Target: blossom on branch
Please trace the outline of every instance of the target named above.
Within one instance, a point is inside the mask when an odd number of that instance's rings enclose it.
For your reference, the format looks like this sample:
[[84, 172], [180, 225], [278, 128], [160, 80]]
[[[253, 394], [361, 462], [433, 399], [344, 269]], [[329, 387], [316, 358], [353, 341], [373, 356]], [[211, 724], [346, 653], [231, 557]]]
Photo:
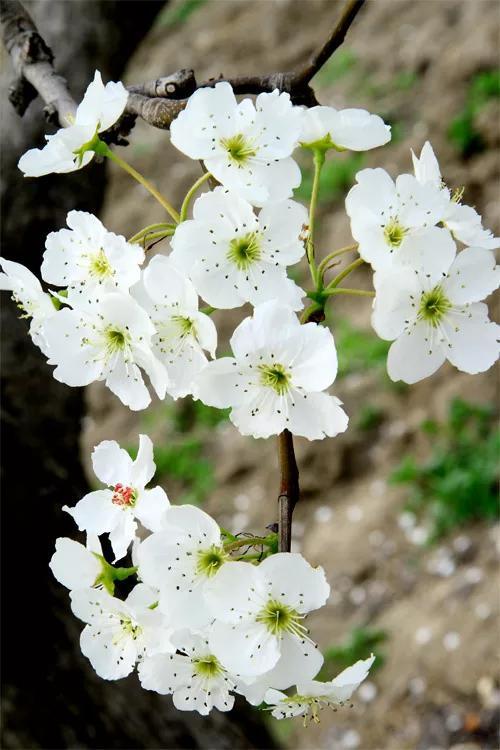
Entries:
[[68, 127], [63, 127], [53, 135], [45, 136], [47, 143], [42, 149], [31, 149], [22, 156], [18, 165], [26, 177], [37, 177], [52, 173], [65, 173], [77, 170], [88, 164], [94, 156], [94, 151], [87, 148], [98, 134], [110, 128], [122, 116], [129, 94], [121, 82], [110, 82], [103, 84], [100, 72], [96, 70], [93, 81], [89, 85], [74, 117], [68, 115], [67, 119]]
[[115, 559], [121, 559], [126, 553], [130, 544], [134, 539], [137, 526], [136, 519], [147, 529], [155, 531], [161, 528], [163, 517], [170, 505], [165, 491], [160, 487], [145, 489], [155, 474], [156, 469], [153, 456], [153, 444], [147, 435], [140, 435], [137, 458], [133, 461], [128, 453], [114, 441], [103, 441], [93, 450], [92, 461], [95, 476], [110, 489], [93, 491], [84, 496], [74, 508], [63, 507], [74, 519], [81, 531], [98, 535], [109, 532]]
[[324, 106], [317, 106], [304, 110], [301, 135], [299, 139], [302, 146], [319, 149], [325, 151], [331, 148], [340, 151], [348, 150], [357, 151], [364, 151], [384, 145], [391, 140], [391, 128], [377, 115], [371, 114], [365, 110], [352, 108], [338, 111], [332, 107]]
[[334, 340], [330, 331], [313, 323], [301, 324], [291, 309], [272, 300], [255, 307], [253, 316], [245, 319], [234, 332], [230, 342], [235, 357], [224, 357], [209, 363], [201, 373], [195, 384], [194, 395], [208, 405], [220, 408], [232, 407], [230, 419], [242, 434], [266, 438], [287, 429], [293, 433], [313, 440], [335, 435], [347, 429], [348, 419], [338, 399], [324, 392], [335, 379], [337, 371], [337, 357]]
[[124, 237], [108, 231], [96, 216], [83, 211], [70, 211], [67, 216], [68, 229], [64, 228], [47, 236], [41, 271], [42, 278], [48, 283], [68, 288], [69, 300], [79, 295], [96, 297], [104, 291], [120, 290], [125, 292], [140, 279], [140, 266], [144, 260], [144, 251], [138, 244], [128, 244]]
[[496, 266], [493, 254], [484, 248], [468, 248], [458, 254], [445, 273], [430, 270], [426, 273], [404, 268], [385, 274], [375, 274], [374, 280], [376, 291], [372, 321], [373, 328], [381, 338], [394, 341], [389, 351], [387, 366], [390, 379], [414, 383], [434, 373], [447, 359], [459, 369], [472, 374], [485, 371], [494, 364], [498, 356], [500, 327], [489, 320], [487, 306], [480, 302], [498, 287], [500, 279], [500, 267]]
[[56, 549], [50, 561], [49, 565], [55, 578], [63, 585], [70, 590], [93, 587], [97, 583], [103, 568], [98, 556], [102, 556], [102, 549], [98, 539], [95, 535], [87, 535], [87, 545], [85, 546], [69, 538], [56, 538]]
[[298, 262], [305, 253], [303, 234], [308, 222], [307, 211], [302, 205], [290, 200], [264, 206], [257, 218], [251, 205], [232, 190], [218, 186], [214, 191], [203, 194], [194, 204], [193, 219], [180, 224], [172, 239], [172, 259], [190, 278], [199, 294], [208, 304], [218, 308], [234, 308], [249, 301], [253, 306], [276, 298], [296, 311], [303, 307], [301, 299], [305, 294], [286, 274], [286, 267]]
[[221, 82], [212, 87], [198, 89], [189, 99], [187, 106], [172, 123], [170, 128], [172, 144], [192, 159], [203, 160], [206, 167], [222, 185], [236, 191], [253, 205], [262, 206], [267, 202], [288, 199], [301, 180], [300, 168], [290, 156], [298, 143], [302, 119], [302, 110], [292, 105], [289, 94], [275, 91], [258, 95], [254, 104], [250, 98], [238, 103], [229, 82]]

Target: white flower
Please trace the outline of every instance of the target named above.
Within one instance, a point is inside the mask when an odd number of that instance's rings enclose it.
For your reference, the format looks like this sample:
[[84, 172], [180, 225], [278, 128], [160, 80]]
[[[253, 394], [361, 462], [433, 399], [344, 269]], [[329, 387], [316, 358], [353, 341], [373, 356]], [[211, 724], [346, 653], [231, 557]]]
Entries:
[[434, 226], [442, 217], [447, 199], [439, 188], [431, 183], [422, 185], [411, 175], [399, 175], [395, 183], [383, 169], [363, 169], [356, 175], [357, 183], [349, 192], [346, 198], [346, 210], [351, 220], [351, 232], [358, 243], [360, 256], [376, 270], [386, 271], [396, 265], [407, 265], [413, 268], [422, 268], [430, 272], [442, 272], [448, 268], [456, 253], [455, 243], [446, 229]]
[[352, 108], [338, 111], [332, 107], [324, 106], [315, 106], [304, 111], [300, 139], [301, 144], [307, 146], [316, 145], [324, 149], [331, 148], [341, 151], [345, 150], [364, 151], [386, 144], [391, 139], [391, 129], [379, 116], [371, 114], [365, 110]]
[[82, 652], [90, 661], [97, 674], [103, 679], [114, 680], [126, 677], [134, 668], [137, 662], [145, 656], [157, 653], [174, 652], [176, 647], [170, 642], [171, 632], [166, 628], [163, 615], [154, 608], [157, 593], [143, 584], [137, 584], [124, 602], [109, 595], [106, 591], [98, 589], [80, 589], [72, 591], [70, 595], [73, 614], [87, 624], [80, 636], [80, 644]]
[[170, 505], [165, 491], [160, 487], [144, 489], [153, 477], [156, 469], [153, 457], [153, 444], [147, 435], [140, 435], [137, 458], [134, 462], [127, 452], [114, 441], [102, 441], [94, 450], [92, 454], [93, 469], [99, 480], [112, 489], [99, 490], [86, 494], [74, 508], [63, 507], [75, 520], [80, 530], [92, 534], [109, 533], [115, 559], [120, 559], [125, 555], [137, 529], [136, 518], [145, 528], [154, 531], [162, 527], [162, 518]]
[[241, 694], [253, 705], [260, 705], [269, 689], [284, 690], [297, 683], [299, 679], [303, 681], [314, 678], [320, 670], [324, 660], [320, 650], [310, 640], [293, 638], [287, 641], [286, 648], [273, 668], [259, 677], [255, 678], [247, 685], [242, 678], [238, 679], [236, 691]]
[[102, 550], [98, 538], [93, 535], [87, 535], [87, 547], [69, 538], [56, 538], [56, 550], [51, 559], [49, 565], [55, 578], [63, 585], [70, 590], [93, 587], [99, 583], [99, 578], [102, 572], [102, 564], [98, 556], [102, 556]]
[[206, 350], [214, 357], [217, 344], [217, 331], [215, 325], [209, 316], [198, 310], [198, 296], [193, 285], [173, 263], [168, 257], [157, 255], [150, 262], [143, 274], [142, 284], [137, 287], [132, 292], [147, 311], [156, 329], [156, 333], [152, 340], [152, 349], [156, 356], [163, 364], [170, 380], [166, 391], [175, 399], [190, 394], [193, 381], [207, 363]]
[[237, 103], [230, 83], [220, 82], [215, 87], [198, 89], [189, 99], [187, 106], [170, 125], [171, 139], [174, 146], [191, 158], [203, 160], [206, 167], [222, 185], [235, 190], [244, 198], [255, 205], [262, 205], [269, 201], [283, 200], [291, 196], [292, 190], [300, 184], [301, 177], [299, 168], [291, 156], [300, 135], [302, 112], [299, 108], [293, 106], [287, 93], [272, 92], [260, 94], [254, 103], [250, 98]]
[[44, 322], [56, 314], [56, 310], [49, 294], [44, 292], [38, 279], [23, 265], [15, 262], [0, 258], [0, 266], [4, 272], [0, 274], [0, 290], [7, 290], [12, 292], [12, 298], [23, 313], [21, 317], [31, 317], [29, 332], [31, 337], [36, 346], [38, 346], [45, 355], [49, 356], [48, 347], [43, 330]]
[[322, 568], [312, 568], [301, 555], [293, 553], [277, 553], [267, 558], [256, 567], [248, 563], [236, 561], [223, 566], [206, 589], [205, 598], [215, 620], [209, 632], [209, 642], [211, 650], [224, 666], [233, 674], [251, 677], [261, 675], [274, 667], [281, 656], [289, 669], [299, 674], [304, 653], [297, 647], [308, 642], [307, 631], [302, 621], [307, 613], [324, 605], [328, 597], [330, 589]]
[[214, 707], [221, 711], [229, 711], [233, 707], [234, 697], [228, 692], [234, 689], [234, 681], [217, 659], [210, 651], [207, 640], [201, 636], [190, 634], [186, 631], [174, 640], [179, 651], [175, 654], [161, 654], [145, 658], [138, 667], [138, 675], [143, 688], [155, 691], [163, 695], [172, 693], [174, 706], [181, 711], [195, 710], [206, 716]]
[[180, 223], [172, 240], [172, 259], [189, 276], [200, 295], [211, 305], [218, 308], [234, 308], [248, 302], [254, 305], [276, 298], [296, 310], [303, 308], [301, 300], [305, 293], [286, 275], [286, 267], [299, 261], [306, 251], [301, 235], [308, 222], [306, 209], [300, 204], [289, 200], [263, 207], [257, 218], [250, 204], [233, 191], [218, 186], [213, 192], [205, 193], [194, 203], [193, 220]]
[[497, 359], [499, 349], [497, 341], [500, 327], [489, 321], [487, 306], [480, 301], [497, 288], [499, 283], [500, 267], [496, 267], [492, 253], [484, 248], [469, 248], [460, 252], [445, 274], [416, 272], [409, 269], [402, 269], [374, 278], [376, 293], [371, 324], [382, 339], [395, 340], [389, 351], [387, 367], [391, 379], [414, 383], [434, 373], [447, 359], [459, 369], [472, 374], [487, 370]]
[[416, 179], [422, 184], [430, 184], [441, 189], [442, 193], [447, 199], [441, 220], [455, 238], [466, 245], [491, 249], [500, 248], [500, 238], [494, 237], [492, 232], [483, 228], [481, 217], [474, 208], [461, 203], [458, 195], [452, 195], [443, 183], [438, 162], [430, 143], [427, 140], [423, 147], [419, 158], [412, 152], [412, 158]]
[[297, 681], [297, 693], [290, 696], [273, 689], [269, 690], [265, 696], [265, 702], [271, 706], [273, 717], [277, 719], [288, 718], [304, 714], [305, 722], [310, 715], [315, 722], [319, 722], [318, 711], [325, 707], [335, 707], [344, 704], [367, 676], [375, 658], [373, 654], [368, 659], [359, 661], [342, 672], [335, 678], [328, 682], [311, 681], [303, 680]]
[[172, 626], [177, 629], [185, 628], [202, 631], [212, 619], [204, 601], [204, 591], [214, 576], [229, 558], [223, 547], [220, 528], [210, 516], [200, 509], [190, 505], [169, 507], [162, 520], [162, 530], [150, 536], [139, 545], [137, 557], [141, 579], [146, 583], [160, 590], [159, 608], [167, 615]]
[[165, 369], [151, 351], [151, 342], [155, 329], [147, 314], [131, 296], [120, 292], [111, 292], [102, 296], [97, 305], [90, 297], [82, 306], [74, 309], [64, 308], [44, 323], [43, 333], [50, 349], [49, 364], [57, 365], [53, 375], [56, 379], [71, 386], [83, 386], [95, 381], [104, 380], [109, 389], [134, 411], [146, 408], [151, 399], [139, 368], [144, 369], [159, 397], [164, 399], [168, 377]]
[[103, 290], [112, 291], [116, 289], [126, 291], [140, 279], [140, 265], [144, 259], [144, 252], [140, 246], [127, 243], [124, 237], [108, 232], [96, 216], [82, 211], [70, 211], [67, 216], [68, 229], [64, 228], [47, 236], [41, 271], [42, 277], [46, 282], [60, 286], [68, 287], [69, 299], [78, 294], [97, 296]]
[[338, 434], [347, 428], [348, 419], [337, 398], [322, 392], [334, 381], [337, 370], [337, 357], [333, 337], [329, 330], [312, 323], [301, 325], [292, 310], [272, 300], [255, 308], [253, 317], [246, 318], [236, 329], [231, 339], [234, 358], [224, 357], [208, 364], [201, 373], [195, 386], [194, 395], [208, 405], [219, 408], [232, 407], [230, 418], [242, 434], [265, 437], [282, 432], [285, 428], [296, 434], [312, 440]]
[[53, 135], [46, 136], [47, 144], [41, 149], [31, 149], [22, 156], [18, 165], [20, 170], [27, 176], [36, 177], [52, 173], [66, 173], [79, 169], [89, 163], [95, 154], [92, 150], [82, 152], [82, 148], [92, 140], [96, 134], [104, 131], [111, 127], [121, 116], [127, 103], [128, 93], [121, 82], [110, 82], [104, 85], [99, 71], [95, 71], [94, 79], [89, 85], [82, 101], [78, 107], [74, 118], [68, 114], [67, 121], [70, 127], [62, 128]]

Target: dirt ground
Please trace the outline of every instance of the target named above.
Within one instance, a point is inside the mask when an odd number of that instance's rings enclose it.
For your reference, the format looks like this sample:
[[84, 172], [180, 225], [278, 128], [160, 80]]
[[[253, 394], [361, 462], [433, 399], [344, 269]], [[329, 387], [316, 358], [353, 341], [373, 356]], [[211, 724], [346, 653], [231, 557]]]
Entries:
[[[354, 709], [322, 714], [320, 724], [303, 728], [299, 719], [279, 727], [279, 736], [289, 748], [388, 750], [478, 749], [495, 747], [495, 714], [500, 703], [496, 655], [499, 595], [496, 551], [500, 542], [499, 529], [481, 523], [458, 530], [430, 549], [418, 543], [418, 529], [403, 511], [406, 490], [388, 484], [388, 476], [408, 451], [425, 456], [426, 444], [419, 427], [424, 418], [443, 418], [453, 395], [478, 403], [494, 403], [498, 392], [495, 373], [472, 377], [445, 367], [432, 378], [405, 390], [392, 389], [374, 369], [349, 374], [338, 380], [333, 391], [343, 400], [353, 426], [340, 438], [313, 443], [296, 441], [303, 497], [295, 513], [294, 546], [314, 564], [323, 564], [333, 589], [330, 604], [309, 620], [312, 632], [322, 648], [343, 642], [356, 625], [382, 629], [389, 635], [382, 648], [386, 661], [356, 697]], [[318, 99], [333, 106], [360, 106], [383, 115], [392, 123], [397, 136], [391, 145], [366, 155], [363, 166], [382, 166], [394, 175], [411, 170], [410, 147], [419, 150], [427, 137], [434, 143], [448, 185], [466, 186], [465, 201], [477, 207], [492, 230], [500, 231], [499, 190], [499, 99], [488, 101], [474, 121], [484, 147], [479, 152], [462, 157], [447, 134], [451, 121], [463, 112], [474, 76], [497, 67], [500, 7], [497, 2], [446, 0], [382, 0], [368, 2], [351, 30], [338, 63], [317, 80]], [[145, 81], [182, 67], [193, 67], [199, 77], [290, 69], [308, 57], [335, 18], [341, 5], [331, 0], [207, 0], [174, 27], [167, 16], [160, 20], [130, 63], [126, 83]], [[277, 487], [276, 458], [273, 442], [244, 438], [228, 423], [222, 423], [204, 439], [204, 453], [215, 465], [216, 488], [203, 507], [231, 530], [261, 532], [275, 517], [274, 501]], [[170, 145], [168, 133], [137, 124], [125, 157], [158, 184], [169, 198], [176, 201], [199, 174], [199, 165], [181, 157]], [[134, 445], [138, 431], [146, 429], [155, 440], [170, 440], [173, 426], [132, 414], [99, 385], [88, 389], [89, 409], [81, 442], [85, 456], [100, 439], [113, 438]], [[114, 171], [102, 219], [110, 229], [126, 235], [164, 217], [147, 194]], [[351, 242], [342, 200], [333, 196], [322, 206], [320, 240], [323, 253]], [[336, 300], [332, 313], [334, 334], [336, 316], [369, 331], [370, 304]], [[368, 404], [384, 413], [380, 423], [369, 431], [356, 427], [358, 416]], [[243, 313], [225, 315], [222, 330], [229, 335]], [[165, 487], [175, 503], [174, 481]]]

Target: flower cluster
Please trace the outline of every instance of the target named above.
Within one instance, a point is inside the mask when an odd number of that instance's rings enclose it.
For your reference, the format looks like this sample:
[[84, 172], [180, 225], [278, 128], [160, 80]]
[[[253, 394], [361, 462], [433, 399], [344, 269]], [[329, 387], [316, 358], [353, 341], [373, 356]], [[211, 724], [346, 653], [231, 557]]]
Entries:
[[[72, 509], [65, 507], [88, 538], [85, 546], [69, 538], [58, 538], [50, 566], [56, 578], [70, 590], [72, 612], [85, 623], [80, 642], [82, 651], [102, 679], [115, 680], [129, 675], [136, 667], [143, 688], [172, 696], [178, 710], [195, 710], [206, 716], [214, 707], [223, 712], [232, 709], [235, 693], [242, 694], [254, 706], [266, 701], [276, 717], [317, 714], [318, 705], [343, 705], [367, 674], [374, 657], [349, 669], [330, 682], [313, 681], [324, 661], [304, 622], [308, 613], [325, 605], [330, 589], [322, 567], [314, 568], [298, 553], [275, 553], [276, 534], [260, 538], [232, 535], [221, 529], [207, 513], [192, 505], [171, 505], [162, 487], [145, 489], [155, 474], [152, 442], [141, 434], [136, 461], [114, 441], [104, 441], [93, 450], [92, 461], [96, 475], [108, 488], [87, 494]], [[132, 567], [119, 567], [105, 560], [99, 537], [107, 533], [116, 560], [122, 560], [132, 547]], [[137, 576], [137, 582], [125, 600], [115, 597], [116, 583]], [[289, 696], [279, 692], [297, 685], [297, 692]], [[248, 549], [261, 549], [259, 554], [248, 554]]]
[[[486, 371], [498, 357], [498, 326], [490, 321], [483, 299], [498, 287], [500, 273], [492, 256], [500, 241], [482, 226], [481, 216], [443, 183], [432, 147], [426, 143], [419, 158], [413, 155], [414, 173], [391, 178], [383, 169], [362, 169], [345, 201], [355, 243], [317, 260], [315, 226], [321, 171], [328, 155], [344, 150], [365, 151], [388, 143], [391, 131], [381, 118], [362, 110], [294, 106], [288, 94], [275, 91], [239, 101], [227, 81], [196, 90], [171, 126], [171, 144], [188, 157], [202, 162], [205, 172], [188, 191], [179, 211], [143, 176], [115, 153], [100, 135], [121, 117], [129, 95], [121, 83], [103, 84], [98, 71], [76, 112], [42, 149], [31, 149], [18, 164], [27, 177], [79, 170], [97, 154], [114, 161], [145, 188], [168, 213], [168, 221], [144, 227], [128, 240], [107, 230], [96, 216], [77, 210], [68, 212], [67, 227], [49, 233], [40, 272], [48, 292], [26, 267], [1, 258], [0, 288], [9, 290], [24, 316], [30, 319], [29, 334], [45, 356], [57, 380], [75, 387], [101, 380], [130, 410], [146, 409], [154, 391], [159, 399], [191, 396], [211, 406], [230, 409], [230, 420], [242, 434], [264, 439], [287, 431], [314, 441], [345, 432], [349, 421], [338, 398], [328, 392], [337, 375], [337, 353], [333, 333], [323, 323], [327, 302], [339, 293], [373, 297], [372, 325], [379, 336], [392, 341], [387, 364], [391, 379], [413, 383], [435, 372], [446, 359], [467, 373]], [[178, 710], [230, 710], [238, 693], [255, 706], [265, 702], [275, 718], [301, 715], [317, 722], [319, 709], [347, 702], [373, 664], [373, 656], [354, 664], [328, 683], [315, 680], [324, 660], [303, 623], [308, 613], [325, 605], [330, 590], [322, 568], [313, 568], [301, 555], [280, 549], [275, 532], [263, 537], [233, 536], [197, 507], [171, 505], [162, 487], [147, 488], [155, 473], [152, 442], [142, 434], [135, 461], [113, 440], [96, 446], [92, 458], [95, 474], [105, 487], [89, 493], [72, 508], [64, 507], [87, 537], [85, 546], [69, 538], [58, 539], [50, 565], [55, 577], [71, 591], [72, 611], [85, 623], [80, 647], [103, 679], [120, 679], [136, 669], [143, 688], [172, 696]], [[249, 305], [230, 338], [231, 356], [217, 356], [218, 333], [212, 314]], [[302, 176], [294, 154], [300, 149], [313, 160], [314, 173], [308, 210], [293, 198]], [[367, 264], [372, 267], [375, 292], [340, 286], [353, 270]], [[359, 255], [327, 282], [326, 275], [348, 251]], [[131, 577], [138, 579], [126, 599], [115, 597], [115, 587]], [[313, 286], [307, 290], [300, 271], [290, 278], [289, 268], [301, 262], [307, 267]], [[103, 534], [113, 553], [113, 563], [107, 561], [100, 542]], [[151, 249], [160, 239], [169, 242], [164, 252], [151, 256]], [[132, 566], [117, 565], [130, 553]]]

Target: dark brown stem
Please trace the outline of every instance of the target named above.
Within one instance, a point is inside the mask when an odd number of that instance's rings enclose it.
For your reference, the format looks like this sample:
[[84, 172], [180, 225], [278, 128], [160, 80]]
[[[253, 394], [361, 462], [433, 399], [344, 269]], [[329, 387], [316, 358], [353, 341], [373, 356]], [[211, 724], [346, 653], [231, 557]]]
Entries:
[[[319, 104], [309, 83], [312, 78], [344, 41], [347, 31], [365, 0], [347, 0], [340, 18], [324, 45], [313, 56], [307, 65], [297, 71], [277, 72], [254, 76], [220, 77], [197, 83], [192, 70], [182, 70], [150, 82], [128, 87], [130, 94], [123, 118], [115, 125], [106, 140], [126, 144], [121, 137], [128, 134], [135, 118], [139, 116], [152, 126], [162, 129], [168, 129], [172, 121], [186, 105], [189, 97], [196, 89], [214, 85], [220, 81], [226, 80], [231, 84], [236, 94], [257, 94], [277, 90], [289, 93], [294, 104], [312, 107]], [[72, 98], [65, 79], [56, 73], [52, 63], [54, 56], [38, 32], [31, 18], [18, 0], [0, 0], [3, 41], [12, 58], [17, 78], [11, 89], [9, 97], [19, 114], [23, 114], [30, 102], [39, 94], [46, 103], [47, 115], [54, 121], [66, 126], [65, 115], [74, 113], [77, 105]]]
[[300, 495], [299, 482], [299, 473], [296, 461], [292, 433], [285, 429], [278, 437], [278, 451], [280, 474], [280, 493], [278, 499], [278, 539], [280, 552], [289, 552], [291, 547], [291, 535], [293, 511]]

